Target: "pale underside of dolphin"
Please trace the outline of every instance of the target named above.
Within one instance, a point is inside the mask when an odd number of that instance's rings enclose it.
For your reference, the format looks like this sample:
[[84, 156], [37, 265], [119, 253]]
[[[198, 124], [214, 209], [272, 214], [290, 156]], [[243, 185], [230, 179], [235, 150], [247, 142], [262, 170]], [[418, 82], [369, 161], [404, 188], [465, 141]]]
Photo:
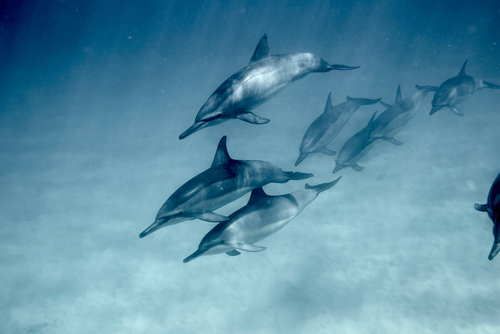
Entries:
[[267, 195], [261, 187], [252, 191], [248, 204], [230, 215], [229, 220], [220, 223], [207, 233], [200, 243], [197, 251], [182, 261], [186, 263], [200, 256], [225, 253], [230, 256], [240, 255], [240, 251], [255, 252], [263, 251], [267, 248], [255, 244], [280, 230], [293, 219], [322, 192], [332, 187], [339, 181], [340, 177], [331, 182], [313, 186], [306, 184], [305, 189], [284, 195], [272, 196]]
[[321, 153], [332, 156], [338, 153], [327, 148], [327, 147], [339, 133], [355, 111], [361, 106], [374, 104], [380, 101], [381, 99], [352, 98], [348, 96], [346, 102], [333, 106], [331, 100], [331, 93], [330, 91], [323, 114], [316, 118], [306, 131], [301, 143], [299, 156], [295, 164], [297, 167], [307, 156], [317, 153]]
[[293, 82], [302, 78], [310, 73], [319, 72], [328, 72], [332, 70], [350, 70], [358, 68], [344, 65], [330, 64], [316, 55], [309, 53], [302, 53], [275, 55], [270, 55], [266, 35], [262, 36], [248, 65], [234, 74], [221, 84], [200, 109], [196, 117], [195, 122], [190, 128], [180, 135], [179, 139], [184, 139], [193, 133], [206, 127], [213, 126], [232, 119], [239, 119], [252, 124], [263, 124], [268, 123], [269, 119], [263, 118], [254, 114], [250, 111], [272, 98]]
[[441, 84], [436, 92], [432, 101], [432, 108], [429, 115], [432, 115], [443, 108], [448, 108], [458, 115], [463, 116], [464, 114], [455, 106], [469, 97], [478, 90], [485, 88], [496, 89], [500, 89], [500, 86], [483, 80], [474, 78], [465, 73], [466, 67], [468, 60], [466, 60], [462, 67], [460, 72], [458, 75], [447, 80]]
[[197, 219], [216, 223], [229, 218], [218, 214], [213, 211], [239, 198], [254, 189], [270, 183], [285, 183], [291, 180], [302, 180], [313, 176], [313, 174], [294, 172], [285, 172], [280, 168], [268, 162], [255, 160], [233, 160], [228, 153], [226, 143], [226, 135], [220, 141], [214, 158], [210, 168], [188, 181], [172, 194], [158, 211], [155, 221], [145, 230], [140, 234], [141, 238], [146, 236], [161, 228], [190, 220]]
[[480, 204], [476, 203], [474, 206], [476, 210], [483, 212], [487, 212], [489, 216], [493, 223], [493, 230], [494, 240], [492, 248], [488, 257], [490, 261], [500, 252], [500, 173], [494, 181], [490, 189], [487, 200], [487, 204]]
[[360, 172], [365, 168], [360, 166], [356, 163], [365, 156], [371, 148], [371, 144], [376, 140], [369, 137], [372, 129], [377, 112], [375, 112], [366, 127], [361, 130], [351, 137], [346, 142], [342, 147], [337, 156], [335, 162], [335, 167], [331, 174], [334, 174], [344, 168], [350, 167], [356, 171]]
[[396, 145], [401, 145], [403, 143], [394, 138], [407, 124], [414, 116], [421, 102], [427, 95], [431, 91], [436, 91], [439, 87], [431, 86], [420, 86], [416, 85], [416, 89], [420, 90], [411, 97], [403, 99], [400, 86], [398, 86], [396, 97], [394, 104], [390, 105], [381, 101], [381, 103], [388, 108], [375, 119], [370, 136], [373, 139], [380, 139], [388, 141]]

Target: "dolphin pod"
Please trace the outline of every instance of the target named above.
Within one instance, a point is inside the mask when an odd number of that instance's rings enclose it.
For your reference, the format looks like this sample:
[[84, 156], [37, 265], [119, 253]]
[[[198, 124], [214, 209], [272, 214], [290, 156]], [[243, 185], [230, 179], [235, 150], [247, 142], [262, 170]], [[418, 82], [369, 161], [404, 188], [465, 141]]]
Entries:
[[[160, 208], [153, 223], [139, 235], [142, 238], [164, 227], [195, 219], [199, 219], [218, 224], [204, 236], [195, 252], [183, 260], [184, 264], [201, 256], [225, 253], [230, 256], [239, 256], [241, 251], [258, 252], [267, 248], [255, 244], [280, 230], [293, 219], [322, 192], [332, 187], [339, 181], [340, 177], [333, 181], [315, 186], [305, 185], [305, 189], [278, 196], [267, 195], [261, 187], [270, 183], [284, 183], [290, 180], [301, 180], [314, 176], [308, 173], [286, 172], [269, 162], [254, 160], [233, 160], [228, 153], [226, 143], [227, 137], [223, 136], [220, 141], [210, 168], [192, 178], [174, 192]], [[394, 138], [414, 116], [421, 103], [429, 92], [435, 92], [432, 104], [431, 115], [443, 108], [448, 108], [457, 114], [464, 116], [455, 106], [478, 90], [485, 88], [500, 89], [498, 85], [465, 74], [466, 60], [459, 74], [445, 81], [439, 87], [414, 85], [419, 91], [410, 97], [403, 99], [400, 86], [398, 86], [395, 102], [391, 105], [376, 99], [355, 98], [347, 97], [347, 101], [333, 106], [330, 92], [322, 114], [313, 121], [303, 136], [295, 166], [312, 154], [322, 153], [332, 157], [337, 154], [333, 174], [349, 166], [358, 172], [365, 169], [357, 164], [367, 153], [375, 142], [383, 140], [399, 145], [403, 144]], [[233, 119], [238, 119], [255, 124], [269, 123], [268, 119], [256, 115], [250, 111], [272, 98], [293, 82], [315, 72], [327, 72], [333, 70], [352, 70], [360, 66], [332, 65], [315, 55], [308, 53], [270, 55], [265, 33], [260, 40], [248, 65], [225, 80], [209, 98], [199, 111], [192, 126], [178, 137], [183, 139], [200, 130]], [[378, 102], [388, 108], [378, 116], [376, 111], [366, 126], [348, 139], [337, 153], [328, 147], [357, 109], [364, 105], [371, 105]], [[491, 187], [486, 204], [474, 204], [478, 211], [487, 212], [493, 223], [494, 242], [488, 258], [492, 260], [500, 251], [500, 173]], [[248, 204], [228, 216], [220, 215], [214, 211], [244, 195], [252, 191]]]
[[240, 251], [257, 252], [265, 250], [267, 248], [255, 244], [280, 230], [300, 213], [310, 203], [317, 198], [318, 194], [332, 187], [339, 181], [340, 177], [332, 182], [313, 186], [306, 184], [305, 189], [278, 196], [267, 195], [261, 187], [253, 190], [247, 205], [233, 213], [229, 216], [229, 220], [220, 223], [207, 233], [200, 243], [198, 249], [182, 262], [186, 263], [203, 255], [213, 255], [223, 253], [232, 256], [240, 255]]
[[310, 73], [327, 72], [334, 70], [352, 70], [360, 67], [332, 64], [311, 53], [300, 53], [277, 55], [270, 55], [266, 33], [260, 40], [248, 65], [231, 76], [218, 87], [205, 103], [199, 111], [192, 126], [180, 135], [178, 139], [184, 139], [195, 132], [207, 127], [216, 125], [231, 119], [237, 119], [254, 124], [265, 124], [271, 120], [256, 115], [250, 111], [272, 98], [292, 83], [304, 77]]
[[226, 143], [227, 137], [223, 136], [220, 141], [210, 168], [188, 181], [171, 195], [158, 211], [155, 221], [139, 235], [142, 238], [161, 228], [197, 218], [209, 222], [218, 222], [227, 220], [230, 218], [214, 213], [213, 211], [239, 198], [254, 189], [270, 183], [285, 183], [291, 180], [301, 180], [314, 176], [310, 174], [293, 172], [286, 172], [269, 162], [253, 160], [233, 160], [228, 153]]
[[494, 181], [491, 187], [488, 195], [486, 204], [480, 204], [476, 203], [474, 206], [476, 210], [483, 212], [487, 212], [489, 217], [493, 223], [493, 230], [494, 240], [492, 248], [488, 257], [490, 261], [500, 252], [500, 173]]

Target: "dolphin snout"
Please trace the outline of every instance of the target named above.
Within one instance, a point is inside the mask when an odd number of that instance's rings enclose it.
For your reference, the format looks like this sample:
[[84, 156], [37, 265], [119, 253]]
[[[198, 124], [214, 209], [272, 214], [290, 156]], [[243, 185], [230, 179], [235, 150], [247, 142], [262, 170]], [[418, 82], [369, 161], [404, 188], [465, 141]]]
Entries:
[[158, 219], [154, 222], [146, 229], [141, 233], [140, 233], [139, 237], [142, 238], [154, 232], [162, 227], [166, 226], [167, 225], [163, 225], [169, 220], [167, 219], [161, 218], [163, 219]]

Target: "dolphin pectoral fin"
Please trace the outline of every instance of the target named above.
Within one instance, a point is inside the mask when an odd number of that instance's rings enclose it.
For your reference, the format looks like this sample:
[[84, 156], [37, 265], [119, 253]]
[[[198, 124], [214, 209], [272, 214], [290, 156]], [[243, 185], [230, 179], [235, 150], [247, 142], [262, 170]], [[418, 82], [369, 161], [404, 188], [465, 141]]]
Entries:
[[241, 254], [241, 253], [236, 250], [233, 250], [225, 253], [229, 256], [237, 256]]
[[474, 207], [477, 211], [483, 212], [487, 212], [487, 204], [480, 204], [476, 203], [475, 202]]
[[339, 181], [341, 178], [341, 176], [335, 180], [331, 182], [321, 184], [313, 186], [312, 186], [307, 183], [306, 182], [305, 189], [313, 189], [320, 193], [324, 191], [329, 189], [339, 182]]
[[497, 85], [483, 80], [482, 83], [484, 84], [484, 88], [496, 89], [500, 89], [500, 85]]
[[500, 251], [500, 243], [494, 243], [491, 250], [489, 255], [488, 258], [491, 261]]
[[351, 166], [355, 171], [360, 172], [365, 168], [358, 165], [359, 164], [355, 164]]
[[335, 64], [329, 64], [327, 67], [328, 71], [331, 70], [351, 70], [359, 68], [361, 66], [350, 66]]
[[184, 217], [196, 218], [198, 219], [209, 222], [216, 223], [229, 220], [231, 218], [209, 211], [201, 211], [199, 212], [186, 212], [181, 215]]
[[423, 90], [428, 89], [426, 90], [435, 92], [439, 89], [438, 88], [437, 86], [431, 86], [429, 85], [425, 86], [415, 85], [415, 87], [419, 90]]
[[337, 152], [329, 149], [328, 148], [324, 148], [320, 150], [319, 151], [319, 152], [329, 156], [333, 156], [337, 154]]
[[314, 176], [315, 175], [310, 173], [292, 172], [283, 172], [285, 173], [288, 180], [301, 180], [309, 178]]
[[389, 104], [382, 101], [379, 101], [379, 103], [381, 103], [384, 107], [389, 108], [390, 108], [393, 106]]
[[395, 145], [402, 145], [403, 143], [399, 141], [394, 138], [387, 138], [386, 140]]
[[460, 116], [464, 116], [464, 114], [454, 106], [449, 106], [450, 109], [455, 113]]
[[249, 252], [258, 252], [263, 251], [267, 249], [267, 247], [263, 247], [259, 246], [249, 243], [242, 243], [244, 244], [237, 245], [235, 248]]
[[250, 64], [257, 61], [262, 59], [268, 57], [270, 52], [268, 45], [267, 38], [267, 36], [268, 35], [264, 34], [259, 41], [259, 42], [249, 63]]
[[239, 119], [246, 122], [253, 124], [265, 124], [269, 122], [270, 122], [270, 120], [259, 116], [251, 112], [243, 112], [235, 115], [235, 118]]

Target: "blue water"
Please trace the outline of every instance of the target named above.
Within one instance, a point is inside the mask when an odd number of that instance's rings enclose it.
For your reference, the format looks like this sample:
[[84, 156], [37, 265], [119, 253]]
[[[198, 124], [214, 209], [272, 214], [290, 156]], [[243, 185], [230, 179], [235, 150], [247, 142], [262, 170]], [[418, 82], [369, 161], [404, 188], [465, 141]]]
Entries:
[[[489, 188], [500, 171], [500, 90], [482, 89], [458, 106], [465, 116], [459, 117], [446, 108], [430, 117], [432, 92], [423, 101], [415, 117], [397, 137], [404, 145], [379, 142], [359, 164], [366, 168], [361, 172], [344, 168], [339, 184], [321, 195], [284, 229], [259, 243], [268, 250], [231, 257], [223, 255], [207, 256], [182, 264], [214, 224], [196, 220], [164, 228], [141, 240], [137, 235], [153, 222], [158, 208], [181, 185], [210, 166], [219, 138], [228, 135], [228, 151], [234, 159], [267, 160], [285, 170], [315, 173], [314, 179], [265, 186], [268, 194], [282, 194], [303, 188], [306, 182], [316, 184], [333, 180], [334, 157], [315, 155], [294, 167], [302, 137], [310, 123], [322, 112], [329, 92], [334, 105], [345, 101], [346, 96], [381, 99], [392, 104], [399, 84], [404, 98], [416, 93], [415, 85], [437, 85], [458, 74], [464, 61], [469, 58], [468, 74], [500, 85], [500, 3], [496, 1], [173, 1], [135, 1], [7, 0], [0, 4], [0, 291], [0, 333], [477, 333], [500, 332], [500, 259], [487, 260], [493, 240], [491, 220], [473, 208], [474, 202], [485, 203]], [[246, 66], [260, 38], [266, 32], [271, 53], [311, 52], [332, 63], [362, 67], [353, 71], [312, 74], [296, 82], [254, 112], [272, 121], [265, 125], [253, 125], [236, 120], [202, 130], [179, 142], [178, 136], [192, 124], [199, 109], [214, 90], [233, 73]], [[330, 147], [337, 151], [350, 136], [365, 126], [374, 112], [386, 110], [378, 104], [359, 108]], [[217, 211], [227, 215], [247, 203], [248, 195]]]

